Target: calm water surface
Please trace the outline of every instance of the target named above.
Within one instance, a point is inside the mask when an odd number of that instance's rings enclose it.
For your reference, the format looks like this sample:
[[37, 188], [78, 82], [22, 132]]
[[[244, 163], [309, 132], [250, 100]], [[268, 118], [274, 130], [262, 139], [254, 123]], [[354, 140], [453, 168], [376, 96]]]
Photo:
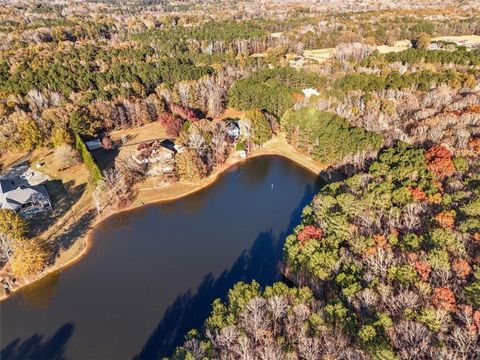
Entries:
[[189, 329], [200, 326], [208, 315], [212, 301], [218, 297], [224, 297], [234, 282], [257, 280], [263, 285], [271, 283], [279, 278], [278, 266], [285, 234], [299, 220], [301, 208], [311, 200], [316, 187], [314, 175], [285, 159], [278, 157], [261, 157], [248, 160], [246, 164], [233, 169], [221, 177], [212, 187], [171, 203], [148, 205], [136, 210], [116, 215], [101, 223], [95, 233], [92, 250], [75, 265], [26, 288], [0, 304], [1, 316], [1, 359], [150, 359], [169, 354]]

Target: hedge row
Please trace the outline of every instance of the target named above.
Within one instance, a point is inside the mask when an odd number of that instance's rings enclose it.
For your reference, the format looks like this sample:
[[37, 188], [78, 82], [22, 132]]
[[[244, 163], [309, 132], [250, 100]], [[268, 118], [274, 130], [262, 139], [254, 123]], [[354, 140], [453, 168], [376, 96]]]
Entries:
[[94, 182], [97, 183], [103, 179], [102, 173], [98, 165], [85, 144], [78, 134], [75, 134], [75, 142], [76, 148], [83, 162], [89, 171]]

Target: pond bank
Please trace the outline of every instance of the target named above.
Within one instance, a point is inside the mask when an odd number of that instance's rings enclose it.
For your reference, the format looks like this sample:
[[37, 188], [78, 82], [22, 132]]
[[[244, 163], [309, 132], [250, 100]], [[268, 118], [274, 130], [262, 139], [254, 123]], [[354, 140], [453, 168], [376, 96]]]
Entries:
[[[121, 209], [109, 209], [103, 213], [94, 217], [92, 221], [80, 225], [85, 227], [83, 234], [73, 241], [71, 246], [60, 254], [52, 265], [47, 267], [39, 274], [23, 280], [14, 287], [9, 295], [4, 294], [0, 295], [0, 301], [6, 299], [20, 289], [41, 279], [51, 273], [59, 271], [71, 265], [73, 265], [85, 255], [91, 247], [92, 237], [92, 233], [99, 223], [105, 220], [115, 214], [130, 211], [148, 204], [168, 202], [174, 201], [202, 190], [214, 184], [221, 175], [237, 165], [244, 163], [249, 159], [261, 156], [275, 155], [284, 157], [296, 163], [314, 174], [318, 175], [325, 167], [325, 166], [304, 155], [289, 145], [283, 135], [279, 135], [274, 137], [262, 147], [252, 151], [246, 159], [234, 154], [230, 156], [224, 164], [218, 167], [207, 177], [196, 183], [177, 183], [161, 187], [155, 187], [153, 179], [148, 179], [140, 184], [137, 195], [128, 207]], [[95, 212], [95, 208], [92, 202], [88, 210], [90, 213]], [[66, 233], [69, 229], [62, 229]]]

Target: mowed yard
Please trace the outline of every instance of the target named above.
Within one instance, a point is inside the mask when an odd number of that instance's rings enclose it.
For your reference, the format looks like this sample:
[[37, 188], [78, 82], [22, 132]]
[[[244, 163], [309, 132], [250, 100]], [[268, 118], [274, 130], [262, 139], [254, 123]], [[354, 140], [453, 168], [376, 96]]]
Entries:
[[122, 157], [130, 155], [134, 153], [138, 145], [146, 142], [150, 142], [156, 140], [171, 139], [165, 131], [163, 126], [158, 122], [153, 122], [140, 127], [118, 130], [110, 132], [110, 137], [115, 144], [120, 145], [118, 156]]

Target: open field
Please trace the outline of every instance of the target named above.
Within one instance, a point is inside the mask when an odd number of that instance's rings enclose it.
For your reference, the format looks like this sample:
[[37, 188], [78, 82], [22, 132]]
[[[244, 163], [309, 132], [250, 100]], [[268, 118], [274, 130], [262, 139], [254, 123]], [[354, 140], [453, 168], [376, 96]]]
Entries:
[[462, 46], [466, 46], [468, 48], [477, 47], [475, 46], [480, 46], [480, 35], [465, 35], [461, 36], [443, 36], [432, 38], [432, 41], [443, 41], [454, 42], [458, 45]]
[[335, 48], [325, 48], [323, 49], [304, 50], [304, 57], [307, 59], [311, 59], [317, 61], [321, 63], [329, 59], [334, 56], [335, 52]]
[[231, 108], [227, 108], [226, 110], [217, 117], [216, 116], [215, 120], [221, 120], [229, 118], [241, 118], [244, 114], [244, 112]]
[[377, 50], [382, 54], [393, 52], [398, 52], [403, 51], [411, 47], [411, 43], [410, 40], [403, 40], [395, 42], [395, 44], [391, 46], [387, 45], [383, 45], [377, 46]]
[[27, 157], [28, 157], [28, 152], [14, 152], [10, 153], [5, 153], [0, 155], [0, 172], [10, 167], [14, 164], [21, 161]]
[[158, 122], [153, 122], [140, 127], [125, 129], [114, 131], [110, 133], [111, 139], [114, 141], [118, 141], [122, 139], [123, 136], [126, 140], [123, 146], [133, 146], [140, 143], [149, 141], [161, 138], [170, 138], [166, 133], [162, 125]]
[[[454, 42], [458, 45], [467, 47], [468, 48], [472, 48], [480, 46], [480, 35], [465, 35], [461, 36], [443, 36], [432, 38], [432, 41], [443, 41]], [[306, 59], [311, 59], [321, 63], [326, 61], [335, 56], [335, 48], [325, 48], [321, 49], [314, 49], [304, 50], [303, 55]], [[403, 51], [411, 47], [411, 43], [410, 40], [399, 40], [393, 46], [385, 45], [380, 45], [375, 48], [382, 54], [393, 52], [398, 52]], [[260, 56], [260, 53], [255, 55]]]
[[[140, 127], [118, 130], [110, 133], [111, 139], [117, 144], [121, 144], [118, 155], [120, 157], [128, 156], [134, 153], [138, 145], [145, 142], [149, 142], [154, 140], [170, 138], [166, 133], [162, 125], [158, 122], [153, 122]], [[125, 141], [122, 145], [122, 137]]]

